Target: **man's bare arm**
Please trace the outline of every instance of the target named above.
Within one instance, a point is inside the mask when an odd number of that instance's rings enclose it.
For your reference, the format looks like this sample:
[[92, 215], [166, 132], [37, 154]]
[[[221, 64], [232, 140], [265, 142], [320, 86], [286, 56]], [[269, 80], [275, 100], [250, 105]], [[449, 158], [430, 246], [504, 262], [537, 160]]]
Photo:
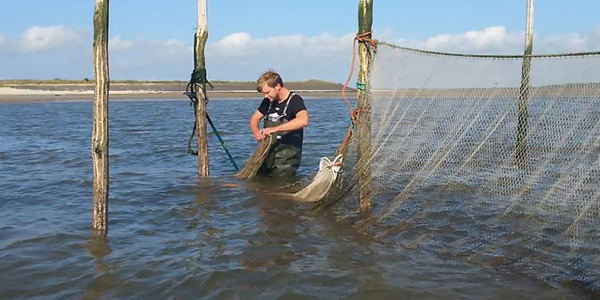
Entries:
[[262, 141], [265, 137], [265, 136], [259, 127], [260, 120], [265, 116], [257, 110], [256, 110], [252, 116], [250, 120], [250, 128], [252, 132], [254, 138], [258, 141]]

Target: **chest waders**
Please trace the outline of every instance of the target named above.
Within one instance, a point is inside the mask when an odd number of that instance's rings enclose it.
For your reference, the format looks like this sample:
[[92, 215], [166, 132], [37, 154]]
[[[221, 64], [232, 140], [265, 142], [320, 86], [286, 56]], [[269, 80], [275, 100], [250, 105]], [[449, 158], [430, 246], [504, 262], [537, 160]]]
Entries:
[[[294, 176], [301, 162], [302, 145], [303, 137], [303, 129], [299, 130], [278, 132], [273, 134], [275, 140], [260, 169], [259, 172], [268, 176]], [[277, 126], [286, 122], [285, 118], [289, 104], [292, 100], [294, 94], [290, 94], [282, 114], [281, 115], [271, 112], [271, 107], [264, 119], [264, 128]]]

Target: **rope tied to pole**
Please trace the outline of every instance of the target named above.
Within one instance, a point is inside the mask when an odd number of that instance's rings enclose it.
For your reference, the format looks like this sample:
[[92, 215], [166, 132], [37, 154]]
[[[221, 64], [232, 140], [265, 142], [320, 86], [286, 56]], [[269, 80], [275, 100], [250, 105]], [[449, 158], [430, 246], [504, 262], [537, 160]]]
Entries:
[[[361, 34], [358, 32], [353, 40], [353, 54], [351, 64], [350, 73], [342, 89], [343, 100], [344, 100], [348, 108], [352, 124], [351, 128], [349, 128], [345, 137], [337, 151], [336, 154], [341, 154], [345, 149], [352, 135], [352, 130], [356, 125], [360, 111], [368, 112], [370, 110], [363, 108], [353, 108], [347, 97], [346, 91], [350, 81], [354, 75], [354, 66], [356, 61], [356, 57], [357, 49], [356, 51], [357, 42], [365, 44], [370, 58], [372, 54], [377, 52], [377, 44], [380, 42], [376, 39], [369, 39], [373, 31], [369, 31]], [[364, 91], [366, 90], [366, 82], [356, 82], [357, 89]]]
[[214, 89], [214, 86], [208, 81], [207, 76], [207, 71], [205, 68], [201, 68], [195, 67], [193, 71], [192, 72], [190, 80], [188, 84], [188, 88], [191, 85], [197, 84], [201, 86], [202, 91], [205, 93], [206, 91], [206, 85], [209, 85], [211, 89]]
[[[195, 156], [198, 156], [198, 151], [194, 151], [191, 144], [196, 132], [197, 118], [198, 92], [198, 86], [199, 86], [206, 104], [209, 100], [206, 93], [206, 86], [208, 85], [212, 90], [215, 87], [207, 80], [207, 70], [204, 68], [197, 67], [197, 53], [194, 51], [194, 70], [192, 71], [190, 80], [186, 87], [186, 92], [184, 93], [189, 99], [194, 112], [194, 125], [189, 139], [188, 140], [188, 153]], [[232, 165], [237, 172], [240, 169], [230, 153], [218, 131], [207, 112], [206, 115], [207, 120], [220, 143], [227, 155]], [[194, 34], [194, 50], [197, 43], [196, 34]]]
[[[232, 165], [236, 171], [239, 171], [239, 167], [230, 153], [224, 141], [220, 135], [219, 132], [207, 112], [206, 114], [207, 120], [211, 127], [215, 135], [219, 141], [221, 146], [226, 153]], [[197, 156], [198, 152], [193, 150], [191, 143], [195, 135], [196, 127], [196, 120], [194, 124], [192, 132], [188, 141], [188, 152], [189, 154]], [[198, 100], [195, 92], [191, 92], [187, 91], [188, 92], [183, 93], [188, 96], [190, 100], [194, 110], [194, 117], [196, 114], [196, 107], [198, 104]], [[206, 103], [208, 100], [206, 97]]]
[[[375, 52], [377, 48], [378, 39], [373, 39], [367, 38], [371, 36], [373, 32], [371, 31], [370, 31], [360, 34], [357, 33], [355, 39], [356, 40], [372, 47]], [[369, 48], [366, 49], [370, 50]]]
[[[356, 60], [356, 50], [357, 42], [363, 43], [367, 46], [367, 50], [370, 57], [371, 54], [376, 52], [378, 40], [369, 38], [373, 32], [370, 31], [360, 34], [358, 32], [353, 40], [353, 54], [350, 69], [350, 73], [342, 89], [343, 100], [344, 100], [348, 108], [353, 126], [356, 122], [355, 116], [359, 115], [353, 111], [352, 105], [348, 100], [346, 92], [350, 81], [354, 75], [354, 67]], [[366, 83], [362, 82], [357, 82], [357, 89], [365, 91], [366, 87]], [[371, 47], [374, 50], [371, 53]]]
[[[207, 78], [207, 70], [198, 66], [197, 54], [196, 52], [198, 40], [197, 39], [197, 35], [195, 32], [194, 37], [194, 68], [192, 72], [190, 82], [188, 85], [193, 84], [199, 84], [202, 88], [204, 95], [206, 96], [206, 87], [207, 83], [212, 89], [214, 88]], [[207, 97], [204, 99], [208, 99]]]
[[[195, 69], [192, 73], [192, 78], [188, 84], [186, 88], [186, 92], [184, 94], [189, 97], [190, 102], [190, 106], [192, 106], [194, 113], [194, 122], [192, 131], [190, 136], [188, 140], [188, 154], [196, 156], [198, 155], [198, 152], [193, 150], [192, 145], [192, 141], [195, 135], [197, 122], [196, 113], [198, 103], [196, 81], [200, 79], [196, 76]], [[206, 101], [209, 101], [205, 96]], [[206, 76], [206, 71], [204, 73]]]

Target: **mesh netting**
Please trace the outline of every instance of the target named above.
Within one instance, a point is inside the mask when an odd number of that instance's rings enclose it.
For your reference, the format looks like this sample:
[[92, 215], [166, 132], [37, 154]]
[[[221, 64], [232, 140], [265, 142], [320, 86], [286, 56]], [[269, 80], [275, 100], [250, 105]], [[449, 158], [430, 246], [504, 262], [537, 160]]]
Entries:
[[[367, 88], [371, 114], [370, 155], [368, 161], [373, 208], [368, 216], [356, 212], [360, 175], [367, 171], [357, 163], [357, 131], [346, 149], [342, 181], [334, 201], [341, 200], [335, 207], [342, 217], [363, 231], [383, 240], [394, 242], [411, 249], [418, 248], [492, 268], [501, 268], [529, 274], [550, 283], [575, 285], [594, 291], [600, 290], [600, 56], [592, 53], [574, 55], [530, 56], [530, 90], [520, 90], [524, 56], [470, 56], [423, 52], [380, 43], [372, 61], [372, 68]], [[526, 99], [526, 111], [519, 110], [519, 102]], [[523, 138], [523, 147], [517, 147], [520, 134]]]

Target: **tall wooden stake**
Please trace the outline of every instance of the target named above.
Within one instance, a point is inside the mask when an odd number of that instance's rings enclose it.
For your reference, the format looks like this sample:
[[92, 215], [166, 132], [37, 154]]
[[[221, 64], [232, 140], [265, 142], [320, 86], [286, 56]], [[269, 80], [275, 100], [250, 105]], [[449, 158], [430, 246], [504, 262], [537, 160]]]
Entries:
[[[206, 79], [201, 85], [200, 89], [196, 89], [196, 96], [198, 100], [198, 104], [196, 107], [196, 126], [197, 140], [198, 162], [198, 172], [199, 176], [209, 176], [209, 160], [207, 134], [207, 120], [206, 116], [207, 112], [206, 103]], [[202, 70], [206, 75], [205, 57], [205, 53], [204, 53], [206, 42], [208, 38], [207, 4], [207, 0], [198, 0], [198, 14], [195, 49], [196, 57], [196, 70]]]
[[526, 140], [528, 121], [527, 103], [530, 96], [530, 75], [531, 57], [528, 56], [532, 54], [533, 42], [533, 27], [534, 5], [534, 0], [528, 0], [527, 13], [526, 36], [526, 40], [524, 54], [527, 57], [524, 57], [522, 65], [522, 76], [519, 96], [518, 113], [518, 127], [516, 149], [515, 153], [517, 162], [522, 164], [525, 160], [526, 156]]
[[[371, 149], [371, 120], [370, 105], [367, 98], [370, 84], [369, 77], [371, 67], [370, 62], [370, 56], [368, 46], [364, 43], [359, 43], [359, 59], [360, 63], [359, 70], [357, 77], [358, 93], [358, 101], [357, 106], [360, 111], [357, 122], [358, 134], [357, 140], [358, 142], [358, 162], [359, 176], [358, 180], [359, 188], [360, 211], [369, 211], [372, 207], [372, 192], [370, 163]], [[359, 12], [358, 16], [359, 30], [358, 34], [362, 36], [362, 38], [370, 40], [372, 36], [370, 33], [372, 25], [373, 15], [372, 17], [373, 0], [359, 0]]]
[[106, 235], [108, 228], [108, 191], [109, 185], [108, 120], [108, 108], [109, 90], [108, 45], [109, 0], [96, 0], [94, 16], [94, 28], [93, 59], [95, 79], [95, 98], [93, 106], [93, 122], [92, 147], [93, 171], [94, 175], [93, 184], [93, 229], [96, 234]]

